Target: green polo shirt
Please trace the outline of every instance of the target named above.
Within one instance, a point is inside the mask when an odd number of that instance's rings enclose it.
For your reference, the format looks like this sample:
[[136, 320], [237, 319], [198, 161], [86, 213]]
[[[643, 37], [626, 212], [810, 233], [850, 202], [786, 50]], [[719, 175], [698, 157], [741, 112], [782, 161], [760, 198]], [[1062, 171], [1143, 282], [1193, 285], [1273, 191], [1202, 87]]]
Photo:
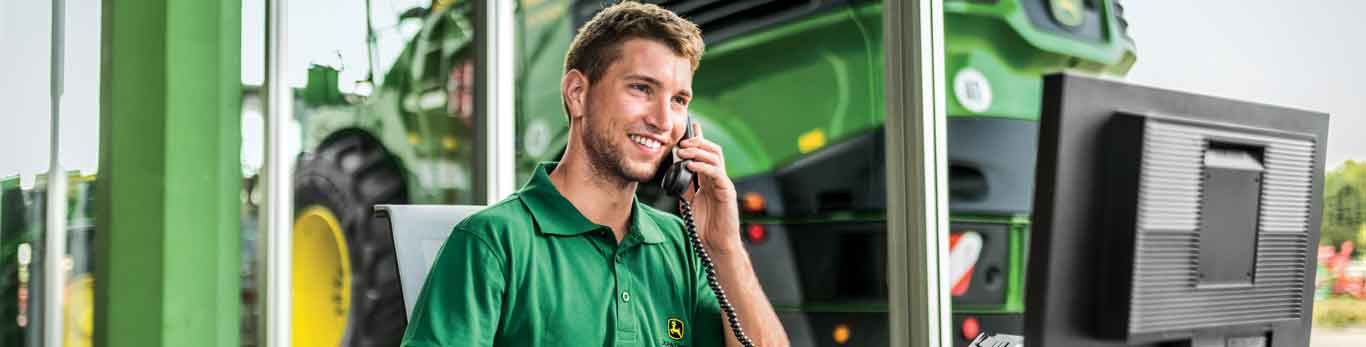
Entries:
[[723, 330], [719, 306], [687, 239], [680, 218], [633, 200], [629, 231], [619, 245], [609, 227], [592, 223], [558, 192], [547, 176], [557, 163], [539, 164], [529, 182], [512, 196], [475, 214], [458, 224], [440, 250], [416, 303], [403, 340], [403, 346], [721, 346]]

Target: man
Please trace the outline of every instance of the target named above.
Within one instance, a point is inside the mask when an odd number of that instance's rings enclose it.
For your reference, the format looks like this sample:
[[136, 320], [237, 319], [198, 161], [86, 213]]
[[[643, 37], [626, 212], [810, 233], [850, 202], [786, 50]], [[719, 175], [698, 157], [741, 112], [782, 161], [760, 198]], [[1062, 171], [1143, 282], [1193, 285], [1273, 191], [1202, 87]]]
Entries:
[[737, 345], [679, 219], [638, 202], [634, 197], [638, 184], [650, 180], [676, 143], [679, 158], [693, 160], [686, 166], [698, 175], [698, 189], [683, 195], [693, 206], [699, 234], [716, 267], [718, 278], [749, 337], [759, 346], [788, 345], [786, 335], [760, 286], [740, 240], [736, 192], [732, 181], [726, 176], [722, 149], [704, 138], [700, 127], [693, 128], [696, 136], [681, 143], [693, 77], [704, 46], [697, 26], [658, 6], [627, 2], [608, 7], [581, 28], [568, 51], [561, 92], [570, 125], [569, 141], [560, 163], [542, 163], [522, 190], [461, 222], [446, 241], [420, 294], [404, 338], [403, 346], [712, 346]]

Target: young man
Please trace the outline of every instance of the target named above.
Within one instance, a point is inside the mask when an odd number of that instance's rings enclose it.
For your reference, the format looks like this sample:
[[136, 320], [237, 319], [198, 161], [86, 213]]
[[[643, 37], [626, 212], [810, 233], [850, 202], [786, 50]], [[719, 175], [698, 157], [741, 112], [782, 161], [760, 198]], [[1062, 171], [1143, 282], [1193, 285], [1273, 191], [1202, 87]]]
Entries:
[[787, 336], [758, 282], [740, 239], [736, 191], [726, 172], [720, 146], [703, 138], [701, 127], [694, 127], [695, 137], [682, 142], [693, 75], [704, 46], [697, 26], [658, 6], [626, 2], [605, 9], [581, 28], [568, 51], [561, 92], [570, 123], [569, 142], [560, 163], [541, 163], [523, 189], [457, 225], [441, 251], [419, 297], [404, 338], [403, 346], [716, 346], [737, 345], [678, 217], [654, 209], [635, 200], [636, 186], [654, 177], [660, 164], [677, 143], [679, 157], [693, 161], [687, 167], [698, 175], [698, 190], [684, 193], [694, 210], [699, 236], [714, 262], [718, 278], [749, 337], [759, 346], [787, 346]]

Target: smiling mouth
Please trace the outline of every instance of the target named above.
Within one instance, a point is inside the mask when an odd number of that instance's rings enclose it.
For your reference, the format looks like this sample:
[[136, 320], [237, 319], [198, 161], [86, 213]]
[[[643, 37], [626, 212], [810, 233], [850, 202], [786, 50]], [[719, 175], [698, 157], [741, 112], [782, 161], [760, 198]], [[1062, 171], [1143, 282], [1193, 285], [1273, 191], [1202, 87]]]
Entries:
[[636, 135], [629, 135], [630, 140], [637, 144], [641, 145], [651, 150], [659, 149], [662, 145], [662, 143], [653, 139], [647, 137]]

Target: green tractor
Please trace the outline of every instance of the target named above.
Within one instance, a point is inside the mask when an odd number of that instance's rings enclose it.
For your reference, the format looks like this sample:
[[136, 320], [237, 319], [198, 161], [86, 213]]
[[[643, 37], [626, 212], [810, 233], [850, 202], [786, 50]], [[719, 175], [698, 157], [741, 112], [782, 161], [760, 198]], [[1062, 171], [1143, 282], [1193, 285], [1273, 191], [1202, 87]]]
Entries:
[[[711, 139], [726, 148], [728, 169], [740, 192], [744, 233], [759, 277], [796, 345], [887, 345], [885, 170], [883, 161], [884, 55], [881, 1], [855, 0], [761, 1], [654, 1], [699, 24], [710, 47], [693, 81], [696, 95], [689, 110]], [[371, 205], [382, 203], [470, 204], [475, 202], [475, 137], [473, 26], [469, 2], [440, 3], [407, 14], [423, 23], [421, 31], [407, 45], [371, 95], [358, 102], [336, 91], [336, 70], [315, 67], [298, 104], [305, 137], [295, 176], [294, 335], [298, 344], [396, 345], [405, 326], [391, 238], [372, 216]], [[1042, 75], [1064, 70], [1122, 77], [1136, 59], [1118, 0], [946, 0], [944, 4], [948, 129], [952, 305], [956, 345], [965, 345], [974, 332], [1022, 332], [1023, 285]], [[525, 180], [536, 162], [558, 159], [566, 142], [567, 128], [558, 91], [564, 56], [576, 28], [603, 6], [603, 0], [521, 0], [516, 13], [516, 159], [518, 182]], [[642, 200], [671, 209], [673, 203], [650, 189], [642, 189]]]
[[49, 299], [44, 297], [43, 271], [58, 269], [66, 272], [66, 284], [62, 291], [63, 315], [63, 346], [92, 346], [93, 328], [93, 266], [91, 249], [95, 231], [93, 208], [95, 177], [72, 172], [67, 178], [67, 252], [62, 266], [44, 266], [46, 232], [45, 228], [47, 175], [38, 175], [31, 189], [22, 189], [19, 176], [0, 178], [0, 260], [0, 318], [0, 346], [44, 346], [42, 331], [43, 318], [42, 303]]

